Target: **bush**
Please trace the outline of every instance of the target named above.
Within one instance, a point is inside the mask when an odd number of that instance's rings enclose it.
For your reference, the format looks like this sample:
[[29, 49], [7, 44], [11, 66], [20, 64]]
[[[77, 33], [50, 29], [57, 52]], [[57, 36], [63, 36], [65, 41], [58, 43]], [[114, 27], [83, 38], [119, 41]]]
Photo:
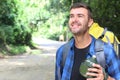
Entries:
[[59, 35], [60, 37], [61, 33], [55, 32], [56, 33], [52, 33], [47, 36], [48, 39], [57, 40], [58, 42], [59, 38]]
[[22, 46], [18, 45], [20, 46], [16, 45], [18, 46], [12, 45], [8, 46], [10, 47], [10, 52], [9, 50], [10, 53], [8, 54], [13, 55], [22, 54], [26, 52], [26, 46]]

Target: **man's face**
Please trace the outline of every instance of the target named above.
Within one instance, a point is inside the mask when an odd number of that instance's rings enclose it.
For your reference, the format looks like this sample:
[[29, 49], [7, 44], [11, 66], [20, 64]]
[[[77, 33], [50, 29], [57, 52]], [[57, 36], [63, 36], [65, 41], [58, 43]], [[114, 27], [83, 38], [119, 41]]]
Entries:
[[83, 8], [73, 8], [75, 9], [71, 9], [70, 12], [69, 24], [69, 28], [72, 33], [76, 35], [77, 34], [85, 34], [83, 33], [87, 32], [88, 29], [90, 25], [90, 20], [88, 16], [88, 12], [87, 9]]

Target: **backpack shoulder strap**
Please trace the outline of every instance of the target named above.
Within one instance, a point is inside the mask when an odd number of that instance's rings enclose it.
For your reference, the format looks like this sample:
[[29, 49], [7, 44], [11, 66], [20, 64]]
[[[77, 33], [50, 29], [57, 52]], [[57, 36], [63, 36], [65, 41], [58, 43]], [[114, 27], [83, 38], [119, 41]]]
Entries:
[[98, 39], [102, 39], [105, 35], [106, 31], [107, 33], [107, 28], [105, 27], [103, 32], [102, 33], [98, 38]]
[[116, 53], [119, 59], [120, 57], [120, 44], [116, 36], [114, 34], [114, 39], [113, 46]]
[[104, 42], [102, 40], [98, 39], [95, 41], [95, 49], [97, 62], [104, 68], [106, 68], [106, 64], [104, 50]]
[[62, 55], [62, 63], [61, 64], [63, 68], [65, 64], [65, 63], [68, 53], [68, 52], [70, 48], [70, 44], [71, 40], [65, 44], [64, 47]]

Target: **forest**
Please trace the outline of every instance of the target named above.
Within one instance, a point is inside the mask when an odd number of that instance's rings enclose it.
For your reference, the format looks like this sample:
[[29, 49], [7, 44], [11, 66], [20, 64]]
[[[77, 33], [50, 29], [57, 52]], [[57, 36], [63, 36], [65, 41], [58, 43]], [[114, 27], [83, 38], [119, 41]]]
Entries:
[[21, 54], [25, 52], [27, 47], [34, 48], [34, 44], [32, 41], [32, 37], [36, 37], [39, 36], [45, 38], [56, 40], [58, 40], [60, 35], [62, 34], [69, 37], [70, 34], [67, 27], [68, 27], [69, 9], [71, 5], [72, 4], [78, 2], [83, 2], [88, 4], [91, 6], [93, 13], [94, 21], [103, 27], [107, 27], [110, 31], [114, 32], [114, 33], [118, 38], [120, 40], [120, 16], [120, 9], [119, 11], [120, 5], [120, 1], [118, 0], [110, 0], [112, 1], [106, 0], [0, 0], [0, 54], [8, 55], [12, 55]]

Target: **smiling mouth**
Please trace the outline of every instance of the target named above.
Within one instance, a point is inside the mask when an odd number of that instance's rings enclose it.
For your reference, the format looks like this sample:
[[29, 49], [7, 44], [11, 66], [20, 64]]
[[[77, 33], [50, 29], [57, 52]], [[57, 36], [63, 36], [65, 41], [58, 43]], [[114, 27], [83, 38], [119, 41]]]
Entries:
[[71, 24], [72, 28], [76, 28], [81, 25], [80, 24], [80, 23], [73, 23]]
[[78, 26], [82, 25], [78, 22], [74, 22], [73, 21], [72, 26], [74, 25]]

